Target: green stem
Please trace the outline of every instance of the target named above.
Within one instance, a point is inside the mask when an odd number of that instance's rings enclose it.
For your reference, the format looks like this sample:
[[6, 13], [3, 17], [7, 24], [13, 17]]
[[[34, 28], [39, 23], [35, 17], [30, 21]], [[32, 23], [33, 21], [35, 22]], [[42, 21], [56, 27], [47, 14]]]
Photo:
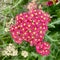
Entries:
[[8, 56], [5, 56], [5, 58], [4, 56], [2, 60], [6, 60], [4, 59]]
[[18, 6], [18, 4], [19, 4], [23, 1], [21, 0], [19, 0], [18, 3], [16, 3], [12, 8], [12, 9]]
[[46, 34], [45, 36], [50, 40], [55, 42], [59, 40], [55, 40], [51, 38], [51, 37]]

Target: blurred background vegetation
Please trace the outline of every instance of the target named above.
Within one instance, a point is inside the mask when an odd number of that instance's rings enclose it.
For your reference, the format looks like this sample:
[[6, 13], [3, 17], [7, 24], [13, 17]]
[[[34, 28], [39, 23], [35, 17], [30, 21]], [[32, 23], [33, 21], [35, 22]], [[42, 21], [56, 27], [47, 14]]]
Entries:
[[[15, 18], [16, 15], [22, 12], [27, 11], [26, 6], [28, 3], [29, 2], [32, 0], [0, 0], [0, 60], [60, 60], [60, 2], [59, 4], [55, 4], [51, 6], [47, 6], [43, 5], [42, 9], [50, 14], [52, 18], [51, 17], [51, 22], [49, 23], [48, 28], [49, 28], [45, 36], [44, 40], [49, 42], [51, 45], [51, 52], [49, 56], [43, 56], [45, 57], [41, 56], [35, 52], [35, 48], [30, 46], [29, 45], [28, 43], [24, 42], [20, 45], [16, 44], [11, 37], [9, 32], [5, 32], [6, 24], [8, 22], [12, 19], [10, 18]], [[16, 47], [18, 49], [19, 53], [18, 56], [13, 57], [11, 56], [7, 56], [9, 57], [3, 56], [1, 55], [1, 51], [2, 51], [4, 47], [6, 47], [9, 43], [13, 43]], [[29, 56], [26, 58], [22, 57], [20, 53], [22, 53], [19, 51], [23, 51], [21, 50], [27, 50], [29, 52]], [[39, 0], [38, 4], [43, 4], [41, 3], [45, 2], [49, 0]]]

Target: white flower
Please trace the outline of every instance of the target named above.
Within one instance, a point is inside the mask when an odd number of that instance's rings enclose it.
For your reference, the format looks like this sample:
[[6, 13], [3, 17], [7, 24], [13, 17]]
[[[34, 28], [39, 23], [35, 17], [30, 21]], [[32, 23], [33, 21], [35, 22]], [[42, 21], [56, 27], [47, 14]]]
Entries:
[[31, 2], [27, 5], [27, 9], [31, 10], [37, 8], [37, 4], [35, 2]]
[[9, 30], [9, 28], [5, 28], [5, 32], [8, 32]]
[[5, 56], [5, 55], [8, 56], [17, 56], [18, 54], [18, 52], [14, 45], [10, 43], [6, 48], [4, 48], [3, 52], [2, 50], [2, 55]]
[[27, 51], [23, 51], [22, 50], [21, 55], [26, 58], [28, 56], [28, 52]]
[[15, 51], [10, 55], [13, 56], [17, 56], [18, 52], [17, 50], [13, 50]]

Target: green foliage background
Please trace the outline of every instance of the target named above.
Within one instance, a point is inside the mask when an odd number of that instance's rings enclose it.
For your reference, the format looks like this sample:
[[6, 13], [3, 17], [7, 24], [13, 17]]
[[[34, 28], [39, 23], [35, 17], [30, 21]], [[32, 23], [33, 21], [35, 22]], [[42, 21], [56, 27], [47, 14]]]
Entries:
[[[11, 20], [11, 18], [13, 18], [18, 14], [27, 10], [25, 6], [25, 5], [29, 4], [27, 3], [31, 1], [29, 0], [12, 0], [12, 3], [8, 2], [10, 3], [3, 2], [3, 0], [1, 0], [0, 3], [0, 60], [60, 60], [60, 2], [57, 6], [56, 4], [52, 6], [48, 7], [49, 6], [43, 6], [43, 10], [50, 13], [51, 17], [52, 17], [51, 20], [51, 21], [48, 26], [49, 28], [45, 36], [44, 40], [50, 43], [51, 45], [51, 52], [49, 56], [44, 56], [44, 57], [36, 53], [35, 48], [36, 47], [32, 47], [26, 42], [24, 42], [20, 45], [16, 44], [11, 37], [10, 33], [8, 32], [6, 32], [4, 31], [6, 22]], [[1, 52], [3, 48], [7, 46], [9, 43], [13, 43], [16, 47], [19, 52], [18, 56], [12, 57], [13, 56], [6, 57], [8, 56], [1, 56]], [[21, 56], [21, 51], [24, 50], [25, 50], [29, 52], [29, 56], [26, 58], [25, 58]], [[41, 3], [49, 0], [40, 0], [39, 3]]]

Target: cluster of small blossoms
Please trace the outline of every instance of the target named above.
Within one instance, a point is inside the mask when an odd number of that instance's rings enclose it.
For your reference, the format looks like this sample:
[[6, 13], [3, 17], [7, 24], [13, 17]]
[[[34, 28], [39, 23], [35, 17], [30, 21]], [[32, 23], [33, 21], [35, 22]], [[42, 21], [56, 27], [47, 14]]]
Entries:
[[36, 46], [36, 51], [43, 56], [46, 55], [48, 55], [50, 52], [49, 48], [50, 50], [50, 44], [47, 42], [39, 42]]
[[4, 48], [3, 52], [2, 50], [2, 55], [5, 56], [17, 56], [18, 54], [18, 52], [14, 45], [10, 43], [6, 48]]
[[37, 4], [33, 1], [32, 2], [28, 4], [27, 9], [32, 10], [36, 8], [37, 8]]
[[[41, 11], [40, 9], [36, 9], [37, 7], [36, 3], [35, 5], [35, 0], [29, 4], [28, 7], [29, 11], [27, 12], [21, 13], [16, 16], [16, 21], [15, 25], [11, 26], [10, 31], [13, 38], [16, 43], [21, 44], [23, 40], [24, 40], [29, 43], [30, 43], [31, 46], [35, 46], [36, 47], [36, 51], [43, 56], [46, 55], [48, 55], [50, 53], [49, 48], [50, 50], [50, 46], [49, 43], [43, 41], [45, 34], [48, 29], [48, 26], [47, 26], [50, 21], [50, 17], [48, 13], [44, 12], [41, 8]], [[34, 8], [34, 6], [35, 6], [35, 7]]]
[[[48, 24], [50, 20], [50, 18], [49, 14], [42, 11], [43, 10], [36, 9], [35, 9], [31, 10], [32, 11], [22, 13], [16, 16], [16, 24], [12, 26], [11, 27], [10, 31], [13, 38], [16, 43], [21, 44], [24, 39], [25, 41], [30, 43], [31, 46], [36, 46], [36, 50], [39, 54], [44, 55], [48, 55], [49, 53], [49, 49], [48, 49], [50, 46], [48, 43], [44, 42], [43, 41], [44, 37], [45, 34], [48, 29], [47, 23]], [[41, 43], [42, 41], [44, 43], [40, 44], [38, 43]], [[42, 47], [40, 46], [43, 45]], [[38, 47], [39, 47], [39, 48], [38, 49]], [[42, 50], [42, 51], [41, 52], [41, 50]]]
[[57, 3], [58, 2], [60, 1], [58, 0], [50, 0], [47, 2], [47, 6], [52, 6], [52, 5]]
[[26, 51], [22, 51], [21, 54], [25, 59], [28, 55], [28, 52]]

